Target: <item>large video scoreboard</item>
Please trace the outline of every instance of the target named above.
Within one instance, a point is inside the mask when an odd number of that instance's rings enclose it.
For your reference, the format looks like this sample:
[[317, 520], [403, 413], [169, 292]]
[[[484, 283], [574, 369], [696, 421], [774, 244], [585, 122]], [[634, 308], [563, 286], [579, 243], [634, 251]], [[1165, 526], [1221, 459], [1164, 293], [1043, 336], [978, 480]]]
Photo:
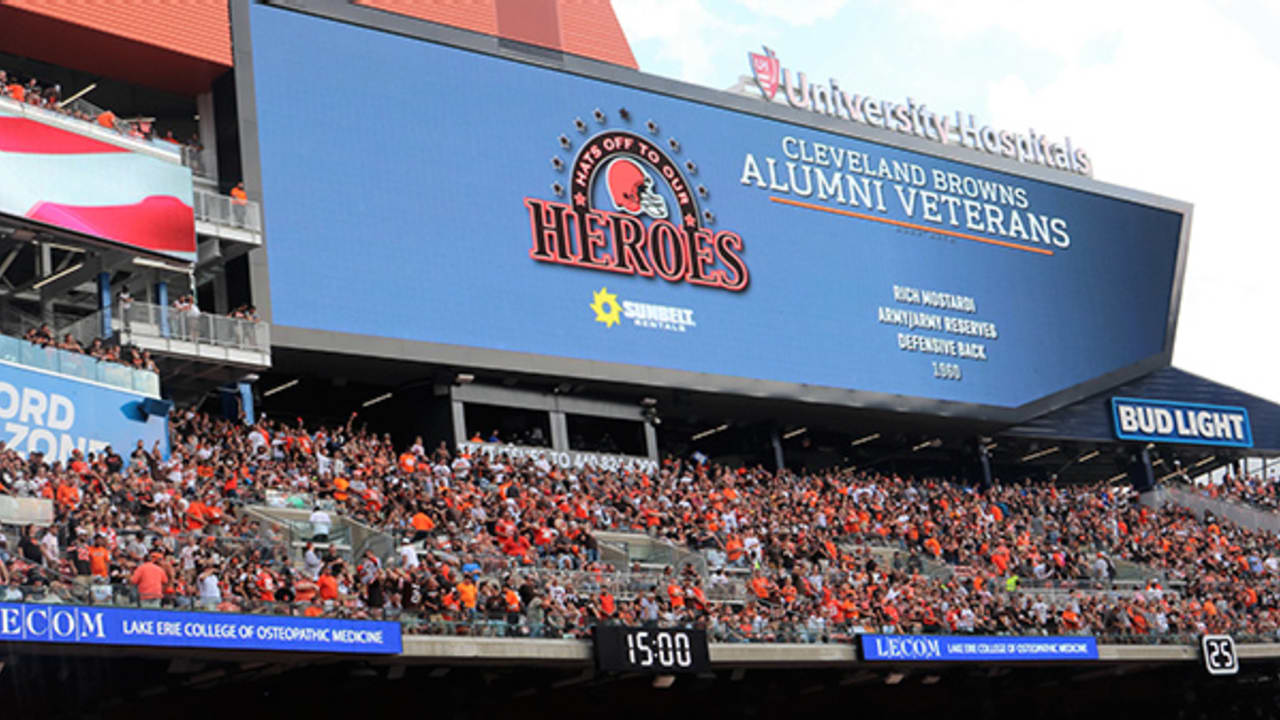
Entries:
[[431, 41], [256, 2], [249, 8], [254, 93], [242, 95], [241, 115], [255, 122], [269, 264], [271, 320], [289, 337], [358, 351], [366, 337], [401, 340], [423, 358], [464, 348], [479, 365], [975, 417], [1012, 419], [1037, 407], [1078, 398], [1103, 378], [1123, 380], [1168, 363], [1190, 207], [1049, 169], [975, 164], [973, 154], [737, 97], [577, 60], [556, 68], [557, 61], [468, 49], [468, 35], [437, 28]]

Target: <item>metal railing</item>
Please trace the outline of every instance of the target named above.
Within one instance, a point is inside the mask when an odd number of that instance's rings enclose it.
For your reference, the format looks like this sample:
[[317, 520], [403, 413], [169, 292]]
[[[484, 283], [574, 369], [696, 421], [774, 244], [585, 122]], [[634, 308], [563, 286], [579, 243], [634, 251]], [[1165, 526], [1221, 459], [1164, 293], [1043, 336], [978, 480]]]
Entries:
[[238, 202], [232, 197], [197, 189], [193, 189], [193, 206], [195, 219], [258, 233], [262, 231], [262, 225], [260, 205], [256, 202], [247, 200]]
[[185, 145], [181, 147], [182, 165], [190, 168], [195, 175], [207, 178], [216, 178], [215, 168], [216, 164], [212, 151], [207, 148]]
[[707, 557], [701, 552], [675, 543], [665, 538], [651, 536], [641, 532], [634, 532], [623, 530], [611, 530], [604, 533], [598, 531], [593, 534], [603, 553], [626, 558], [627, 564], [638, 563], [645, 565], [661, 565], [670, 566], [678, 570], [690, 563], [699, 573], [705, 573], [708, 568]]
[[[131, 300], [127, 305], [116, 303], [111, 314], [112, 331], [123, 334], [125, 341], [134, 343], [147, 338], [177, 340], [259, 352], [268, 352], [270, 348], [269, 323], [198, 312], [182, 311], [171, 307]], [[84, 345], [101, 335], [101, 311], [89, 315], [58, 332], [71, 334]]]
[[[115, 362], [99, 360], [88, 355], [51, 347], [42, 347], [22, 339], [0, 334], [0, 360], [50, 371], [77, 378], [93, 381], [159, 398], [160, 384], [159, 376], [155, 372], [131, 367]], [[84, 346], [88, 343], [77, 334], [72, 333]], [[96, 337], [97, 333], [93, 331], [88, 338]]]
[[[120, 607], [137, 607], [221, 613], [244, 613], [293, 616], [358, 617], [398, 621], [408, 635], [549, 639], [590, 639], [594, 621], [579, 625], [561, 619], [532, 617], [522, 614], [493, 616], [480, 612], [472, 614], [456, 611], [426, 616], [394, 607], [364, 608], [344, 601], [274, 602], [239, 597], [216, 600], [187, 595], [166, 595], [158, 599], [141, 600], [134, 585], [122, 583], [58, 581], [40, 585], [0, 585], [0, 602], [52, 603]], [[723, 621], [662, 623], [661, 627], [705, 628], [711, 643], [769, 643], [846, 644], [855, 642], [861, 633], [899, 633], [961, 635], [972, 634], [1026, 637], [1045, 636], [1093, 636], [1099, 644], [1124, 645], [1199, 645], [1199, 635], [1186, 633], [1142, 633], [1107, 630], [1094, 633], [1021, 628], [1016, 633], [983, 631], [976, 633], [930, 631], [916, 624], [869, 626], [853, 621], [836, 623], [818, 619], [802, 622], [756, 618], [748, 627]], [[1280, 640], [1280, 633], [1232, 632], [1237, 643], [1273, 643]]]

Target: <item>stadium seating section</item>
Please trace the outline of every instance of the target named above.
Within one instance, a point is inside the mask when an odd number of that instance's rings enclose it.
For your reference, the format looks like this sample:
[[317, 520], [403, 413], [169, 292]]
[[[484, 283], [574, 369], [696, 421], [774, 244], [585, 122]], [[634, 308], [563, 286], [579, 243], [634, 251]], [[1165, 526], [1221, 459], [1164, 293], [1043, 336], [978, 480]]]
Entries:
[[1173, 507], [1142, 506], [1129, 488], [1002, 483], [981, 490], [940, 478], [912, 478], [859, 470], [799, 474], [667, 459], [655, 475], [556, 468], [544, 461], [485, 460], [418, 442], [407, 448], [348, 426], [317, 429], [266, 420], [249, 427], [187, 411], [172, 417], [172, 449], [166, 460], [159, 448], [123, 448], [59, 464], [5, 450], [0, 457], [0, 495], [46, 499], [55, 521], [10, 525], [0, 552], [0, 600], [134, 605], [401, 620], [407, 632], [579, 638], [600, 622], [700, 626], [720, 641], [834, 642], [864, 631], [987, 633], [1089, 633], [1118, 642], [1172, 641], [1208, 631], [1274, 637], [1279, 626], [1280, 548], [1275, 537]]

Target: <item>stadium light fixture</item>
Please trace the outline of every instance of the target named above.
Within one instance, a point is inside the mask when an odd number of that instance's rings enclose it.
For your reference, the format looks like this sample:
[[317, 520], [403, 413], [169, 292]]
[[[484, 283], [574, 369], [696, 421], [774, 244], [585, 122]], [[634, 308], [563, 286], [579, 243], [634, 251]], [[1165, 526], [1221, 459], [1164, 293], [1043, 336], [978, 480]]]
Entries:
[[132, 258], [132, 264], [138, 266], [171, 271], [174, 272], [185, 272], [187, 268], [170, 263], [165, 262], [148, 258], [138, 257]]
[[940, 447], [942, 445], [942, 441], [938, 438], [934, 438], [917, 444], [912, 447], [912, 452], [917, 452], [923, 449]]
[[1087, 462], [1100, 455], [1100, 451], [1095, 449], [1078, 458], [1077, 462], [1082, 463]]
[[895, 672], [891, 672], [885, 678], [885, 685], [896, 685], [902, 682], [906, 675], [905, 673]]
[[364, 402], [361, 406], [366, 408], [384, 401], [392, 397], [393, 393], [387, 392]]
[[1051, 447], [1028, 454], [1021, 458], [1021, 462], [1027, 462], [1058, 452], [1060, 448], [1057, 446], [1051, 446]]
[[1197, 468], [1210, 462], [1216, 457], [1211, 455], [1204, 458], [1199, 461], [1192, 466], [1192, 468]]
[[1129, 474], [1126, 472], [1121, 472], [1107, 479], [1107, 484], [1113, 483], [1118, 480], [1125, 478]]
[[858, 446], [875, 440], [880, 438], [882, 434], [878, 433], [873, 433], [857, 439], [851, 442], [851, 446]]
[[691, 436], [691, 441], [697, 441], [705, 438], [727, 429], [730, 426], [726, 423], [710, 429], [702, 431]]
[[262, 393], [262, 397], [268, 397], [293, 387], [300, 383], [299, 379], [296, 378], [286, 382], [273, 388], [267, 390]]
[[807, 427], [801, 427], [796, 429], [789, 431], [782, 436], [783, 439], [790, 439], [798, 436], [803, 434], [807, 431]]
[[658, 404], [658, 400], [653, 397], [644, 397], [640, 402], [641, 405], [645, 407], [654, 407]]
[[458, 373], [455, 378], [455, 384], [460, 385], [472, 384], [475, 380], [475, 375], [470, 373]]
[[52, 275], [46, 277], [34, 283], [31, 287], [34, 290], [38, 290], [43, 287], [64, 277], [68, 276], [84, 267], [84, 263], [82, 262], [70, 266], [63, 270]]

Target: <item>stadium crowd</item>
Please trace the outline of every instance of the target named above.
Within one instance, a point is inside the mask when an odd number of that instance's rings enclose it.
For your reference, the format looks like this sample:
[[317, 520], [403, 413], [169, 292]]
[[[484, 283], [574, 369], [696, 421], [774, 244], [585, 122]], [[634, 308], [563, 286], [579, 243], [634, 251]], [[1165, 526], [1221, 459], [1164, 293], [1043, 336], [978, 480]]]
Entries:
[[[902, 632], [1091, 633], [1149, 640], [1168, 633], [1230, 632], [1275, 635], [1280, 628], [1280, 543], [1273, 537], [1172, 507], [1157, 510], [1136, 504], [1125, 488], [1016, 483], [976, 489], [948, 480], [836, 471], [802, 474], [666, 460], [655, 473], [556, 468], [543, 459], [517, 462], [461, 454], [417, 441], [398, 451], [389, 437], [355, 429], [355, 415], [343, 426], [306, 430], [300, 422], [261, 421], [250, 427], [188, 411], [171, 417], [171, 454], [139, 444], [124, 457], [112, 449], [59, 462], [0, 448], [0, 493], [47, 498], [55, 504], [54, 524], [24, 529], [14, 543], [0, 546], [0, 600], [119, 602], [228, 611], [265, 609], [306, 615], [400, 618], [409, 632], [497, 632], [514, 635], [581, 636], [596, 622], [698, 624], [720, 640], [839, 640], [867, 628]], [[592, 533], [605, 530], [641, 533], [695, 550], [694, 560], [663, 568], [615, 567]], [[310, 497], [311, 525], [296, 551], [288, 529], [264, 522], [245, 508], [274, 496]], [[344, 559], [332, 535], [336, 516], [356, 520], [395, 537], [398, 550]], [[1111, 580], [1118, 562], [1142, 563], [1160, 578], [1122, 591]]]
[[63, 338], [59, 341], [51, 328], [46, 323], [37, 327], [29, 328], [22, 338], [40, 347], [53, 348], [90, 356], [101, 361], [117, 363], [138, 369], [157, 371], [157, 367], [148, 350], [106, 342], [97, 337], [86, 347], [69, 333], [64, 333]]
[[38, 78], [30, 75], [24, 83], [16, 76], [0, 68], [0, 94], [20, 103], [24, 103], [107, 128], [133, 138], [167, 142], [174, 145], [184, 145], [195, 150], [200, 150], [200, 142], [194, 135], [185, 143], [176, 138], [171, 129], [162, 136], [157, 135], [152, 122], [145, 119], [127, 120], [120, 118], [110, 110], [103, 110], [77, 98], [68, 102], [63, 100], [63, 91], [59, 84], [42, 84]]
[[1235, 500], [1268, 511], [1280, 511], [1280, 493], [1277, 488], [1280, 478], [1275, 476], [1268, 477], [1258, 474], [1225, 472], [1211, 477], [1202, 477], [1194, 483], [1195, 489], [1205, 496], [1216, 499]]

